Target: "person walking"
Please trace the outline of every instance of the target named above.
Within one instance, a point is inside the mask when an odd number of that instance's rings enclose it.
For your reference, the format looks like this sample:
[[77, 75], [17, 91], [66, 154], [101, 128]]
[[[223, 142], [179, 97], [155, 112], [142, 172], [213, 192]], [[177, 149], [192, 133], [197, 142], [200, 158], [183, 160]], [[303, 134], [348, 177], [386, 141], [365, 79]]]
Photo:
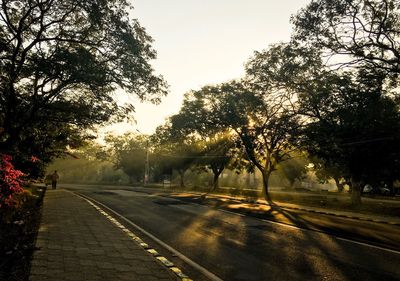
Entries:
[[58, 176], [57, 170], [55, 170], [51, 177], [52, 183], [52, 189], [56, 189], [58, 178], [59, 180], [59, 174]]

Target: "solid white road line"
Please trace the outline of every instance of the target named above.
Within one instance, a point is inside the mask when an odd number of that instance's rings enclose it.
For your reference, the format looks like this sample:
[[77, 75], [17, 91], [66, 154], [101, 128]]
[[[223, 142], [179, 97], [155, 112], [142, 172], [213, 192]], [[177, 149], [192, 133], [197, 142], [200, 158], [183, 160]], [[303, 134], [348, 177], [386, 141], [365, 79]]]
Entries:
[[[323, 231], [314, 230], [302, 228], [295, 226], [278, 222], [262, 219], [251, 217], [252, 218], [266, 223], [278, 225], [298, 230], [310, 232], [316, 232], [328, 235], [333, 237], [336, 239], [368, 247], [397, 254], [400, 254], [400, 251], [382, 247], [380, 246], [370, 244], [363, 242], [358, 241], [336, 236]], [[244, 215], [229, 211], [220, 209], [220, 211], [234, 215], [243, 217]]]
[[92, 201], [97, 204], [101, 206], [114, 214], [123, 220], [130, 225], [134, 227], [141, 232], [162, 246], [182, 260], [209, 278], [214, 281], [223, 281], [223, 280], [200, 265], [187, 257], [175, 249], [159, 239], [133, 222], [119, 213], [102, 203], [86, 195], [83, 195], [77, 192], [76, 193], [85, 198]]

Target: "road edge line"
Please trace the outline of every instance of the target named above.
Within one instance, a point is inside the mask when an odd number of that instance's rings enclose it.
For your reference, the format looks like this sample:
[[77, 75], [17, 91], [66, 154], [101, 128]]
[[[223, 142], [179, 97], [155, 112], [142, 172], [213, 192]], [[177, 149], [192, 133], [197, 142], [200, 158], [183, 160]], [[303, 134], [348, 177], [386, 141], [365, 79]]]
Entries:
[[112, 209], [106, 205], [92, 198], [77, 192], [71, 192], [86, 200], [91, 201], [101, 206], [121, 219], [141, 232], [156, 242], [185, 262], [196, 269], [209, 278], [214, 281], [223, 281], [223, 280], [200, 265], [187, 257], [178, 251], [156, 237], [133, 222], [119, 213]]
[[[328, 235], [336, 239], [344, 241], [351, 243], [357, 244], [385, 251], [391, 252], [396, 254], [400, 254], [400, 251], [375, 245], [373, 244], [368, 244], [368, 243], [350, 239], [348, 238], [341, 237], [328, 232], [317, 230], [303, 228], [296, 226], [279, 222], [274, 221], [255, 217], [247, 217], [258, 220], [266, 223], [278, 225], [298, 230], [310, 232], [314, 232]], [[217, 209], [219, 210], [230, 214], [239, 216], [243, 216], [244, 215], [240, 214], [234, 212], [221, 209]]]

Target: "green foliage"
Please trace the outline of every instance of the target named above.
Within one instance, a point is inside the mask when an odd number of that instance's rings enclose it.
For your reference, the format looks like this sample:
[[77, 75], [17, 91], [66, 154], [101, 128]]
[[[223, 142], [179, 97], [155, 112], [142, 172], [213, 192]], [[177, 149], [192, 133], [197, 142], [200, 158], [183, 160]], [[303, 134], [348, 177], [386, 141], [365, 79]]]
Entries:
[[180, 112], [170, 118], [171, 122], [171, 130], [177, 132], [181, 135], [191, 139], [193, 143], [198, 147], [199, 155], [197, 159], [193, 162], [197, 167], [211, 170], [214, 175], [212, 189], [218, 188], [218, 178], [225, 168], [235, 168], [240, 169], [242, 163], [236, 160], [238, 151], [235, 140], [229, 131], [220, 126], [215, 120], [215, 112], [211, 112], [212, 108], [211, 103], [216, 99], [210, 93], [208, 88], [197, 91], [193, 91], [186, 94]]
[[169, 141], [172, 151], [178, 147], [182, 149], [186, 145], [192, 146], [196, 145], [202, 153], [201, 159], [195, 162], [189, 161], [188, 166], [192, 164], [205, 165], [214, 172], [214, 184], [225, 167], [240, 169], [245, 167], [251, 172], [256, 166], [262, 173], [265, 193], [268, 197], [268, 181], [271, 174], [280, 162], [289, 158], [291, 153], [299, 139], [299, 128], [301, 124], [295, 97], [299, 86], [292, 82], [296, 81], [300, 85], [304, 84], [308, 76], [312, 76], [315, 65], [321, 65], [321, 61], [314, 50], [309, 50], [290, 44], [277, 44], [262, 52], [256, 52], [246, 65], [246, 75], [243, 80], [215, 85], [205, 86], [200, 90], [187, 93], [180, 112], [170, 118], [170, 122], [156, 132], [156, 137]]
[[307, 166], [309, 163], [308, 158], [301, 154], [301, 153], [297, 153], [292, 155], [290, 159], [287, 160], [280, 163], [277, 167], [277, 172], [280, 176], [281, 177], [287, 179], [291, 188], [293, 188], [296, 181], [300, 181], [304, 179], [307, 173]]
[[29, 275], [30, 261], [33, 254], [31, 249], [34, 247], [40, 222], [41, 212], [40, 206], [44, 195], [44, 190], [32, 187], [32, 189], [25, 189], [15, 196], [15, 204], [12, 208], [2, 209], [0, 213], [0, 253], [1, 251], [0, 276], [0, 280], [29, 280]]
[[316, 177], [320, 183], [328, 183], [332, 179], [334, 180], [337, 188], [340, 193], [344, 190], [344, 185], [350, 183], [350, 175], [346, 173], [344, 167], [337, 164], [331, 164], [333, 163], [328, 164], [324, 159], [320, 159], [316, 157], [312, 157], [311, 161], [313, 165], [312, 169], [315, 173]]
[[313, 117], [312, 121], [307, 126], [304, 131], [305, 138], [303, 144], [310, 154], [322, 160], [323, 165], [333, 172], [340, 172], [342, 177], [352, 179], [353, 188], [356, 183], [358, 189], [362, 183], [376, 182], [377, 178], [383, 179], [389, 175], [393, 178], [386, 178], [390, 181], [395, 180], [400, 152], [399, 140], [400, 118], [398, 107], [383, 86], [383, 81], [380, 77], [376, 77], [370, 73], [364, 71], [357, 73], [332, 74], [317, 82], [321, 85], [312, 92], [308, 92], [307, 98], [303, 104], [308, 111], [308, 115]]
[[132, 183], [140, 182], [144, 178], [144, 174], [146, 154], [149, 144], [148, 140], [145, 136], [131, 133], [127, 133], [121, 136], [115, 136], [109, 135], [105, 137], [106, 142], [109, 147], [109, 153], [116, 169], [121, 169], [130, 178]]
[[[297, 49], [295, 45], [285, 44], [279, 44], [261, 52], [256, 52], [246, 65], [246, 77], [241, 81], [227, 83], [213, 88], [208, 86], [207, 90], [214, 94], [216, 101], [212, 102], [212, 112], [216, 112], [215, 118], [220, 125], [233, 131], [236, 135], [250, 162], [261, 171], [263, 178], [264, 193], [268, 198], [268, 181], [271, 174], [280, 162], [288, 158], [298, 140], [298, 131], [301, 121], [298, 114], [294, 96], [296, 89], [290, 82], [297, 80], [292, 76], [306, 78], [305, 70], [313, 69], [309, 66], [319, 63], [315, 56], [310, 55], [303, 49]], [[307, 53], [308, 57], [303, 54]]]
[[281, 95], [285, 95], [289, 99], [298, 94], [298, 86], [302, 85], [317, 74], [323, 66], [323, 63], [320, 55], [320, 51], [311, 47], [304, 47], [300, 44], [292, 42], [290, 43], [284, 43], [274, 44], [262, 51], [256, 51], [253, 56], [248, 61], [245, 66], [246, 74], [245, 81], [249, 83], [252, 89], [262, 93], [271, 92], [273, 93], [280, 92]]
[[121, 89], [144, 100], [158, 102], [161, 95], [166, 94], [166, 85], [162, 78], [155, 75], [149, 61], [155, 57], [155, 52], [150, 45], [152, 40], [138, 22], [128, 17], [132, 8], [125, 0], [65, 1], [42, 1], [10, 0], [3, 1], [0, 10], [0, 140], [0, 150], [13, 152], [11, 154], [25, 156], [32, 153], [46, 163], [69, 145], [74, 146], [76, 142], [89, 137], [82, 132], [95, 125], [120, 120], [129, 116], [133, 109], [132, 105], [118, 105], [113, 96], [114, 89]]
[[116, 169], [111, 161], [112, 158], [105, 152], [103, 147], [93, 142], [79, 148], [69, 155], [57, 159], [47, 167], [47, 173], [50, 174], [56, 169], [59, 173], [61, 182], [72, 183], [100, 183], [127, 184], [129, 180], [122, 170]]
[[264, 180], [264, 189], [267, 197], [268, 195], [268, 180], [272, 171], [276, 169], [276, 165], [286, 157], [291, 146], [292, 132], [297, 126], [296, 115], [289, 111], [285, 105], [283, 96], [272, 92], [260, 92], [242, 82], [232, 82], [214, 86], [204, 87], [202, 90], [212, 97], [208, 103], [211, 119], [218, 125], [220, 129], [231, 133], [231, 135], [245, 154], [248, 160], [262, 172]]
[[309, 115], [318, 120], [308, 126], [306, 133], [309, 143], [309, 151], [320, 159], [319, 166], [334, 178], [338, 184], [340, 178], [351, 179], [351, 185], [357, 184], [357, 189], [353, 188], [354, 202], [359, 201], [360, 186], [366, 182], [375, 183], [378, 179], [386, 181], [390, 187], [399, 171], [399, 151], [398, 142], [399, 110], [397, 106], [396, 88], [400, 66], [400, 21], [400, 0], [356, 0], [352, 1], [342, 0], [314, 0], [294, 17], [295, 30], [294, 39], [301, 44], [319, 48], [330, 56], [335, 55], [334, 61], [343, 68], [349, 66], [359, 68], [359, 74], [348, 73], [319, 75], [319, 79], [313, 79], [305, 94], [301, 98]]
[[399, 22], [400, 12], [400, 0], [313, 0], [310, 4], [299, 12], [293, 19], [295, 26], [295, 38], [299, 41], [306, 41], [312, 45], [328, 50], [335, 54], [346, 55], [345, 61], [353, 65], [361, 64], [361, 67], [378, 68], [392, 74], [396, 77], [400, 72], [400, 26]]
[[155, 133], [151, 136], [151, 141], [154, 146], [154, 150], [155, 166], [159, 173], [163, 175], [171, 175], [174, 169], [180, 174], [180, 187], [185, 186], [184, 179], [185, 172], [193, 166], [198, 158], [201, 156], [201, 151], [199, 147], [192, 136], [181, 134], [179, 130], [172, 126], [171, 122], [167, 122], [167, 123], [157, 128]]

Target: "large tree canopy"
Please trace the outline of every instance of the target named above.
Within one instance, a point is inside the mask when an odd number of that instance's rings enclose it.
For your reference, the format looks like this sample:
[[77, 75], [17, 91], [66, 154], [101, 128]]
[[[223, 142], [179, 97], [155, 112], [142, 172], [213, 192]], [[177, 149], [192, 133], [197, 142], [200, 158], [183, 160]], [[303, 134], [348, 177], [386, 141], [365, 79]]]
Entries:
[[389, 94], [384, 89], [382, 80], [368, 72], [362, 71], [358, 73], [326, 73], [322, 80], [309, 82], [315, 86], [314, 91], [302, 96], [301, 100], [302, 110], [310, 117], [310, 123], [305, 127], [303, 145], [311, 155], [323, 160], [323, 165], [340, 173], [342, 177], [351, 179], [352, 184], [352, 196], [354, 205], [359, 203], [361, 189], [364, 183], [376, 184], [383, 180], [389, 184], [397, 178], [398, 161], [400, 150], [399, 144], [400, 118], [398, 107]]
[[205, 167], [211, 170], [214, 175], [213, 180], [212, 190], [215, 190], [218, 186], [219, 177], [226, 167], [235, 168], [239, 168], [239, 161], [233, 161], [235, 154], [237, 155], [236, 142], [229, 133], [229, 130], [221, 128], [216, 119], [216, 113], [211, 111], [215, 109], [211, 105], [215, 99], [212, 92], [209, 91], [210, 87], [204, 87], [203, 89], [186, 93], [179, 113], [170, 117], [172, 129], [182, 135], [194, 140], [199, 150], [199, 157], [194, 163], [200, 167]]
[[129, 176], [131, 183], [136, 183], [141, 181], [144, 177], [145, 172], [146, 150], [148, 150], [149, 141], [147, 136], [130, 133], [126, 133], [121, 136], [106, 135], [105, 140], [109, 148], [109, 154], [116, 169], [121, 169], [125, 174]]
[[351, 59], [350, 63], [369, 65], [396, 75], [400, 73], [400, 0], [313, 0], [308, 6], [300, 11], [297, 16], [292, 19], [295, 25], [295, 38], [301, 41], [308, 41], [321, 47], [331, 51], [335, 54], [349, 55]]
[[154, 146], [154, 154], [158, 158], [154, 160], [156, 168], [164, 175], [171, 175], [173, 170], [177, 171], [180, 177], [180, 187], [185, 187], [184, 178], [186, 171], [190, 169], [201, 154], [201, 152], [193, 137], [182, 134], [182, 131], [172, 125], [171, 117], [165, 124], [157, 127], [155, 133], [151, 136], [151, 141]]
[[35, 130], [45, 137], [47, 128], [51, 127], [75, 129], [82, 129], [120, 117], [126, 117], [133, 109], [132, 105], [121, 105], [114, 99], [113, 92], [117, 89], [121, 89], [140, 98], [156, 102], [166, 93], [166, 85], [162, 77], [155, 76], [149, 61], [157, 56], [150, 44], [152, 40], [136, 20], [130, 19], [128, 15], [132, 8], [125, 0], [93, 0], [89, 1], [77, 0], [56, 1], [52, 0], [1, 0], [0, 12], [0, 150], [22, 150], [21, 144]]
[[[307, 126], [305, 143], [311, 155], [316, 156], [322, 160], [322, 166], [326, 167], [337, 177], [339, 172], [342, 178], [352, 179], [353, 187], [353, 203], [359, 203], [361, 186], [367, 182], [385, 181], [390, 185], [396, 177], [399, 151], [398, 142], [399, 110], [396, 104], [398, 77], [400, 70], [400, 0], [314, 0], [292, 19], [295, 26], [294, 38], [298, 43], [319, 48], [330, 60], [330, 64], [338, 64], [342, 69], [335, 73], [323, 70], [306, 84], [300, 97], [302, 112], [318, 122], [312, 122]], [[357, 67], [356, 71], [349, 72], [348, 66]]]

